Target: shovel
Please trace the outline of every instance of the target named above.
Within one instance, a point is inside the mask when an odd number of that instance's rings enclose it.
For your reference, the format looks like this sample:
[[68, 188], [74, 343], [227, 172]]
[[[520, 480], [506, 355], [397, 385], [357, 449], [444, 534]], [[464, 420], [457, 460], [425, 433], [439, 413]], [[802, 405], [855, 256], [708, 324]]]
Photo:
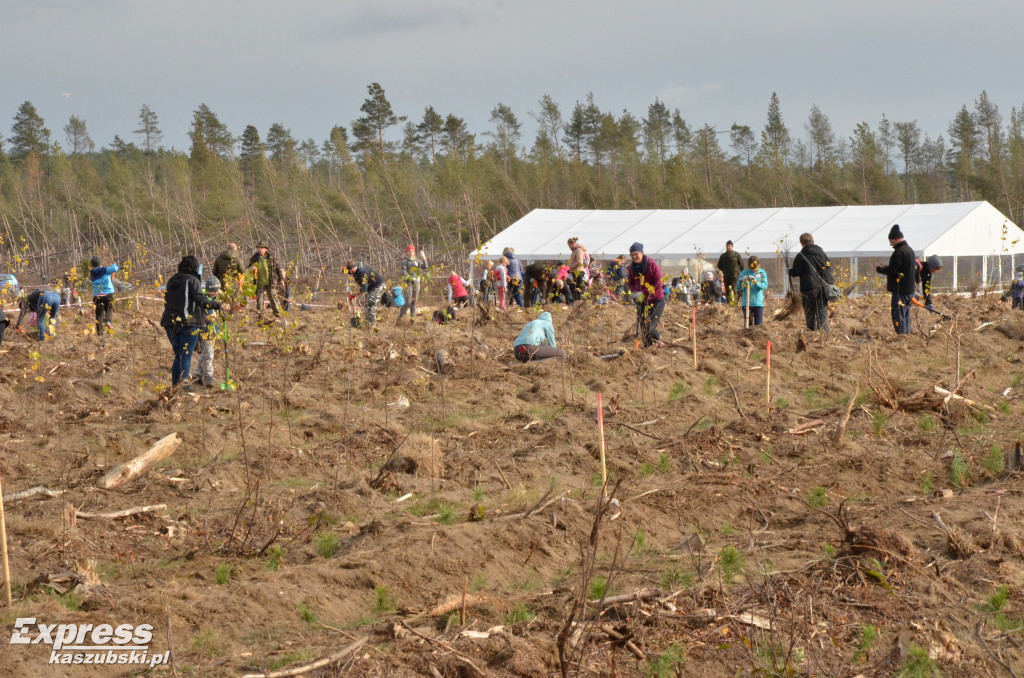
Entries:
[[932, 313], [939, 315], [944, 318], [951, 319], [951, 316], [947, 315], [927, 306], [916, 298], [912, 298], [910, 302], [914, 305], [925, 309]]

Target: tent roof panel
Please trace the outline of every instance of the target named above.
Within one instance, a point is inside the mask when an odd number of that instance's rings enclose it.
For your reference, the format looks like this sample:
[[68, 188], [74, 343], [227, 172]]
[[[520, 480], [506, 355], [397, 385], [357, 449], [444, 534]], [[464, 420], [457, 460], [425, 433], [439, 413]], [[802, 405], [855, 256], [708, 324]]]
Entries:
[[644, 221], [655, 210], [595, 210], [580, 221], [561, 231], [552, 231], [547, 234], [551, 237], [536, 250], [546, 253], [543, 258], [567, 258], [570, 252], [567, 243], [569, 237], [578, 237], [581, 243], [592, 253], [601, 246], [635, 225]]
[[887, 238], [891, 224], [898, 223], [917, 254], [976, 256], [1001, 253], [1024, 253], [1024, 236], [1013, 223], [987, 202], [935, 204], [694, 210], [533, 210], [490, 240], [471, 255], [495, 259], [505, 247], [513, 247], [522, 259], [554, 259], [568, 256], [567, 237], [577, 236], [595, 258], [608, 259], [627, 251], [630, 244], [638, 240], [652, 256], [671, 259], [718, 255], [726, 240], [733, 239], [737, 250], [769, 258], [779, 252], [779, 245], [789, 243], [791, 253], [799, 248], [798, 235], [808, 231], [831, 257], [887, 257], [891, 252]]
[[635, 242], [643, 242], [646, 251], [661, 253], [668, 243], [676, 239], [718, 211], [710, 208], [705, 210], [659, 210], [651, 214], [641, 221], [636, 223], [613, 239], [595, 248], [590, 248], [591, 254], [600, 258], [612, 258], [628, 252], [630, 246]]
[[710, 257], [724, 251], [726, 240], [732, 240], [736, 243], [768, 219], [780, 211], [780, 208], [757, 208], [755, 209], [721, 209], [700, 222], [664, 247], [659, 254], [670, 257], [700, 254]]
[[798, 241], [800, 234], [807, 232], [812, 233], [838, 215], [847, 208], [840, 206], [827, 207], [783, 208], [760, 224], [757, 228], [738, 239], [734, 239], [734, 248], [743, 253], [763, 255], [781, 251], [787, 247], [791, 250], [799, 247]]

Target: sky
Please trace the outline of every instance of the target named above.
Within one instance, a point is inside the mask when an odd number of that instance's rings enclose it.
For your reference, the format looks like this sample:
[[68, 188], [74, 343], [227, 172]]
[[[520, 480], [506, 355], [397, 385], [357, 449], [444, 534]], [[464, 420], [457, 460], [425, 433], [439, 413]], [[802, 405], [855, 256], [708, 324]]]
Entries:
[[849, 137], [857, 123], [916, 122], [928, 137], [948, 136], [947, 126], [964, 104], [971, 110], [983, 90], [1008, 122], [1011, 109], [1024, 106], [1020, 26], [1024, 24], [1024, 3], [1019, 0], [862, 0], [856, 3], [827, 0], [632, 0], [289, 0], [0, 0], [0, 137], [9, 137], [14, 115], [23, 101], [31, 101], [50, 129], [52, 140], [68, 146], [63, 128], [73, 114], [84, 120], [97, 148], [110, 145], [115, 136], [138, 143], [139, 111], [144, 103], [158, 116], [165, 147], [186, 150], [192, 113], [204, 102], [236, 137], [251, 123], [265, 140], [269, 125], [281, 122], [296, 139], [323, 142], [335, 124], [350, 130], [372, 82], [381, 83], [396, 113], [419, 123], [427, 106], [463, 118], [479, 142], [487, 142], [491, 112], [499, 102], [509, 106], [523, 125], [523, 146], [532, 146], [538, 101], [546, 94], [559, 104], [564, 119], [591, 92], [600, 110], [643, 118], [656, 98], [678, 111], [691, 126], [727, 130], [734, 122], [761, 131], [772, 92], [777, 92], [783, 119], [794, 138], [807, 139], [805, 123], [814, 104], [828, 117], [837, 136]]

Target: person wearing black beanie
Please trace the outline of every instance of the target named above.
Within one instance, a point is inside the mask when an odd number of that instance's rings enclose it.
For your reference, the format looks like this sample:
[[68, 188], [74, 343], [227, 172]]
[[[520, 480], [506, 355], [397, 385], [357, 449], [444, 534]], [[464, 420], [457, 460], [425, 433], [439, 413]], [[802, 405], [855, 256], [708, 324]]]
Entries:
[[906, 241], [898, 224], [894, 224], [890, 230], [888, 238], [893, 250], [888, 266], [876, 266], [876, 272], [887, 276], [887, 289], [891, 294], [891, 316], [896, 334], [911, 334], [911, 320], [910, 313], [911, 301], [916, 290], [916, 273], [915, 253]]
[[207, 296], [203, 291], [199, 273], [200, 265], [198, 259], [191, 255], [187, 255], [178, 263], [177, 272], [166, 284], [165, 305], [160, 324], [165, 329], [174, 354], [171, 370], [172, 388], [185, 380], [185, 389], [190, 391], [191, 362], [199, 337], [200, 330], [205, 327], [205, 310], [222, 309], [230, 311], [231, 307]]

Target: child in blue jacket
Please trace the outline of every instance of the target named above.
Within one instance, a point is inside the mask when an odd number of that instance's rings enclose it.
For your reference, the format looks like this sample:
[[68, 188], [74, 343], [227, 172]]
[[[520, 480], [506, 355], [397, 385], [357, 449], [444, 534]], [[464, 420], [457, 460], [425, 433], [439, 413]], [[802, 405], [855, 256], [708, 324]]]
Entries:
[[747, 326], [759, 325], [763, 324], [764, 293], [768, 288], [768, 280], [766, 271], [760, 267], [758, 256], [751, 256], [748, 260], [748, 267], [741, 272], [737, 280], [737, 286], [740, 291], [740, 304], [745, 313], [749, 303], [749, 317], [747, 321]]

